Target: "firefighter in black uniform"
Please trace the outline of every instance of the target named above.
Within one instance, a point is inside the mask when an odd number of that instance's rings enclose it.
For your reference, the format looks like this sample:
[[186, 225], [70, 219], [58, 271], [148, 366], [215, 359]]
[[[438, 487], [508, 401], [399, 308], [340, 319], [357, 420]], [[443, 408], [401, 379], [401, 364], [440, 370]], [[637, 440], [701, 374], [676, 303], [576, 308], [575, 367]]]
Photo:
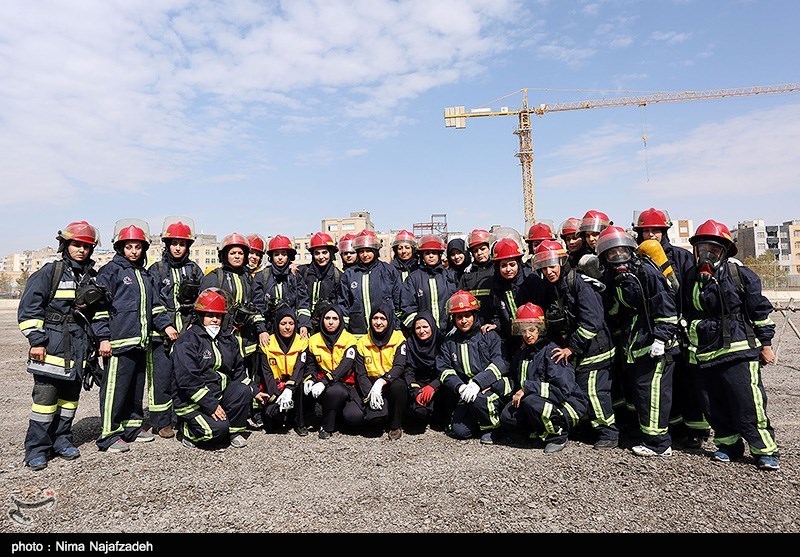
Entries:
[[626, 363], [631, 364], [626, 370], [638, 417], [642, 443], [631, 448], [637, 456], [668, 456], [672, 455], [671, 440], [668, 429], [672, 392], [673, 357], [678, 352], [677, 333], [678, 325], [674, 297], [663, 273], [647, 260], [637, 257], [635, 240], [620, 227], [610, 226], [600, 234], [597, 244], [597, 251], [605, 267], [604, 283], [614, 292], [618, 311], [622, 311], [625, 330]]
[[247, 443], [243, 435], [253, 399], [263, 403], [268, 395], [259, 392], [247, 373], [238, 343], [230, 331], [221, 326], [227, 312], [225, 293], [215, 288], [209, 288], [200, 293], [193, 307], [197, 315], [197, 323], [185, 331], [174, 345], [173, 353], [175, 384], [174, 402], [183, 444], [189, 447], [210, 447], [215, 442], [227, 440], [232, 447], [243, 448]]
[[412, 233], [406, 230], [401, 230], [395, 236], [391, 244], [393, 255], [391, 265], [396, 269], [400, 276], [401, 282], [405, 282], [410, 273], [414, 271], [419, 265], [419, 261], [417, 257], [417, 239]]
[[71, 223], [58, 232], [60, 260], [45, 265], [29, 277], [18, 307], [18, 325], [30, 344], [27, 370], [33, 374], [34, 382], [32, 408], [25, 443], [25, 462], [33, 471], [46, 468], [51, 451], [68, 460], [79, 458], [81, 452], [73, 445], [72, 424], [78, 404], [82, 378], [91, 371], [87, 369], [96, 362], [87, 362], [92, 351], [96, 359], [96, 347], [91, 346], [91, 329], [89, 321], [96, 310], [103, 307], [104, 295], [93, 282], [96, 273], [91, 255], [99, 240], [98, 231], [85, 221]]
[[104, 357], [105, 371], [100, 393], [101, 415], [101, 433], [96, 443], [100, 451], [117, 452], [128, 452], [130, 442], [146, 442], [154, 440], [154, 434], [143, 429], [143, 413], [142, 402], [146, 376], [152, 367], [152, 352], [151, 335], [155, 330], [175, 342], [179, 335], [155, 287], [152, 276], [145, 267], [149, 236], [147, 223], [125, 225], [128, 221], [119, 221], [115, 228], [114, 247], [117, 255], [99, 270], [96, 281], [109, 291], [112, 301], [109, 311], [95, 313], [93, 324], [94, 333], [100, 341], [99, 354]]
[[411, 324], [418, 312], [425, 311], [431, 313], [436, 321], [438, 327], [443, 333], [447, 331], [449, 324], [449, 316], [447, 312], [447, 302], [457, 289], [453, 272], [443, 267], [442, 262], [442, 255], [446, 247], [443, 241], [437, 235], [426, 235], [421, 238], [418, 250], [420, 261], [418, 268], [411, 272], [403, 284], [401, 291], [401, 310], [403, 317], [403, 325], [410, 331]]
[[491, 312], [492, 307], [491, 300], [491, 286], [494, 275], [494, 267], [491, 257], [491, 250], [492, 236], [487, 230], [475, 229], [469, 233], [467, 240], [468, 249], [472, 255], [473, 261], [468, 271], [463, 274], [458, 284], [458, 288], [471, 293], [476, 299], [480, 306], [480, 319], [482, 323], [489, 323], [492, 317]]
[[[684, 335], [679, 338], [681, 342], [680, 352], [675, 358], [671, 428], [685, 438], [684, 445], [689, 448], [700, 448], [710, 434], [710, 427], [703, 413], [705, 406], [702, 394], [702, 388], [699, 378], [699, 371], [694, 365], [689, 363], [688, 339]], [[636, 215], [633, 227], [637, 234], [637, 244], [650, 240], [655, 240], [660, 244], [673, 271], [676, 278], [674, 286], [677, 286], [675, 297], [679, 320], [682, 323], [683, 313], [681, 287], [694, 266], [694, 258], [688, 250], [673, 246], [669, 241], [667, 231], [673, 224], [665, 211], [650, 208]]]
[[266, 267], [266, 261], [264, 261], [264, 255], [267, 243], [265, 239], [260, 234], [254, 233], [246, 236], [250, 248], [246, 265], [249, 273], [254, 276]]
[[269, 241], [267, 252], [270, 264], [254, 276], [254, 285], [258, 284], [257, 291], [264, 294], [254, 298], [254, 302], [263, 316], [268, 332], [275, 333], [271, 329], [274, 322], [275, 313], [277, 308], [284, 306], [291, 308], [297, 316], [298, 322], [298, 334], [307, 340], [311, 324], [311, 316], [308, 295], [302, 276], [293, 271], [291, 263], [295, 260], [296, 252], [289, 238], [282, 235], [277, 235]]
[[776, 326], [769, 317], [774, 308], [762, 293], [760, 278], [751, 270], [728, 259], [737, 253], [736, 247], [727, 228], [719, 222], [710, 220], [700, 225], [690, 241], [694, 247], [695, 271], [689, 275], [683, 291], [693, 360], [699, 365], [702, 382], [708, 403], [707, 419], [714, 431], [714, 440], [717, 450], [713, 456], [715, 461], [726, 463], [743, 456], [745, 440], [759, 470], [777, 470], [779, 466], [775, 435], [766, 412], [767, 399], [761, 376], [762, 365], [773, 363], [775, 356], [771, 346]]
[[[194, 241], [194, 230], [190, 219], [168, 219], [164, 223], [162, 235], [164, 246], [162, 260], [154, 263], [149, 269], [162, 302], [179, 334], [183, 332], [189, 324], [194, 303], [199, 293], [199, 288], [203, 273], [199, 266], [189, 259], [189, 250]], [[148, 378], [148, 405], [153, 431], [163, 438], [171, 438], [175, 435], [172, 425], [174, 417], [173, 404], [173, 367], [170, 355], [173, 342], [159, 335], [153, 335], [152, 374]]]
[[533, 269], [541, 271], [544, 279], [544, 294], [547, 322], [547, 335], [557, 346], [552, 352], [551, 357], [556, 364], [562, 361], [569, 362], [574, 369], [575, 379], [588, 403], [588, 417], [591, 428], [596, 432], [597, 438], [594, 447], [598, 449], [617, 448], [619, 436], [612, 405], [610, 367], [614, 357], [615, 351], [604, 317], [604, 304], [600, 293], [574, 270], [566, 271], [567, 252], [558, 241], [543, 241], [536, 250], [533, 260]]
[[342, 272], [334, 265], [335, 255], [338, 250], [331, 236], [323, 232], [318, 232], [312, 236], [309, 246], [312, 256], [311, 263], [299, 267], [298, 271], [304, 281], [304, 288], [308, 298], [312, 332], [318, 332], [317, 327], [320, 322], [318, 313], [318, 308], [326, 307], [336, 302]]
[[343, 272], [357, 263], [358, 258], [353, 243], [354, 235], [347, 233], [340, 238], [337, 244], [339, 253], [342, 259], [342, 270]]

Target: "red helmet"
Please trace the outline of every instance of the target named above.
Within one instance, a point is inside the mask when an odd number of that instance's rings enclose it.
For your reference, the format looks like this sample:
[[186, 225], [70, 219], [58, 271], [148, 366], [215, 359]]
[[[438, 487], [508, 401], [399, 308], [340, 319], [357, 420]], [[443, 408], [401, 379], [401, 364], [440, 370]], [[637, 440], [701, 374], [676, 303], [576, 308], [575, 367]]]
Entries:
[[543, 240], [535, 250], [533, 261], [533, 269], [539, 269], [556, 265], [562, 266], [567, 260], [568, 255], [566, 250], [558, 241], [552, 240]]
[[541, 307], [530, 302], [528, 302], [517, 309], [515, 320], [519, 322], [525, 322], [544, 323], [545, 319], [545, 314]]
[[408, 243], [412, 246], [412, 250], [417, 248], [417, 240], [413, 233], [403, 229], [398, 232], [395, 236], [391, 244], [392, 249], [402, 243]]
[[601, 232], [605, 229], [614, 224], [605, 213], [594, 210], [590, 210], [585, 213], [580, 225], [579, 232]]
[[149, 246], [149, 240], [146, 236], [145, 232], [140, 228], [134, 225], [130, 225], [121, 229], [114, 243], [116, 245], [122, 242], [129, 241], [141, 241], [145, 246], [145, 251]]
[[574, 217], [570, 217], [562, 223], [560, 227], [560, 231], [559, 235], [563, 238], [566, 236], [570, 236], [579, 232], [582, 221], [581, 219]]
[[727, 247], [727, 256], [731, 257], [736, 255], [738, 250], [728, 229], [725, 225], [717, 221], [712, 220], [708, 220], [698, 227], [694, 235], [688, 241], [694, 246], [699, 243], [705, 241], [715, 241]]
[[467, 240], [467, 244], [469, 248], [475, 247], [481, 244], [491, 244], [491, 235], [488, 231], [481, 229], [474, 229], [469, 234]]
[[60, 241], [69, 241], [71, 240], [91, 245], [94, 247], [98, 245], [99, 241], [99, 233], [96, 228], [85, 221], [78, 221], [70, 223], [60, 231], [59, 229], [56, 239]]
[[255, 233], [247, 236], [246, 238], [251, 251], [261, 252], [262, 256], [266, 249], [266, 240], [260, 235]]
[[420, 240], [418, 251], [434, 251], [443, 252], [446, 250], [446, 246], [443, 240], [439, 236], [435, 235], [424, 235]]
[[515, 258], [521, 258], [523, 254], [518, 244], [513, 240], [509, 238], [504, 238], [495, 243], [493, 249], [492, 260], [497, 261]]
[[200, 293], [194, 305], [194, 310], [203, 313], [210, 313], [223, 314], [227, 313], [226, 306], [226, 298], [223, 292], [217, 288], [207, 288]]
[[291, 241], [288, 237], [281, 235], [277, 235], [269, 240], [267, 253], [270, 254], [277, 250], [286, 250], [289, 256], [289, 260], [293, 261], [296, 255], [296, 251]]
[[602, 255], [606, 251], [614, 247], [622, 246], [629, 247], [633, 250], [636, 250], [636, 242], [625, 230], [617, 226], [609, 226], [599, 235], [596, 247], [596, 251], [598, 256]]
[[326, 233], [322, 232], [318, 232], [313, 235], [310, 241], [309, 246], [312, 250], [316, 248], [327, 248], [333, 253], [337, 252], [338, 249], [331, 236]]
[[179, 221], [169, 225], [162, 236], [162, 241], [165, 242], [175, 239], [181, 239], [190, 242], [194, 242], [194, 237], [192, 233], [191, 227]]
[[547, 224], [540, 222], [534, 224], [530, 227], [526, 241], [530, 242], [548, 240], [554, 240], [555, 238], [551, 229]]
[[447, 310], [449, 314], [466, 313], [476, 311], [480, 308], [480, 304], [476, 298], [469, 291], [459, 290], [450, 297], [447, 303]]
[[639, 214], [636, 222], [633, 226], [633, 230], [640, 230], [646, 228], [661, 228], [668, 229], [672, 224], [664, 212], [653, 208], [649, 208]]
[[220, 253], [225, 250], [236, 246], [241, 247], [245, 253], [245, 255], [248, 255], [250, 250], [250, 245], [248, 239], [244, 236], [235, 232], [223, 238], [218, 250]]
[[344, 253], [354, 253], [355, 251], [353, 244], [354, 235], [347, 233], [340, 238], [338, 244], [338, 248], [339, 252]]
[[357, 251], [360, 249], [372, 249], [378, 251], [380, 248], [380, 244], [374, 232], [370, 230], [365, 229], [358, 233], [353, 240], [353, 248]]

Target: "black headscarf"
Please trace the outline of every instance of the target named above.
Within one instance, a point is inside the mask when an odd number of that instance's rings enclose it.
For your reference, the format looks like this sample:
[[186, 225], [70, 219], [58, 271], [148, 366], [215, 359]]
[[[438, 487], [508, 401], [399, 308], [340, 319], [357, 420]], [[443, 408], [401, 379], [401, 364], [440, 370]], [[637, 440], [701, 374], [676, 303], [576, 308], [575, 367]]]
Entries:
[[[369, 335], [374, 344], [379, 348], [387, 344], [391, 336], [395, 329], [395, 316], [393, 311], [384, 306], [379, 306], [371, 311], [369, 321]], [[372, 319], [377, 313], [381, 313], [387, 318], [388, 324], [386, 329], [382, 333], [378, 334], [373, 328], [372, 323]]]
[[[407, 361], [413, 368], [418, 369], [434, 367], [436, 357], [441, 341], [442, 335], [436, 322], [431, 313], [427, 312], [420, 312], [416, 316], [411, 325], [410, 330], [410, 335], [407, 340]], [[423, 341], [417, 338], [415, 334], [415, 327], [417, 322], [422, 320], [426, 321], [431, 328], [432, 334], [427, 340]]]
[[162, 254], [163, 259], [165, 260], [170, 267], [179, 267], [183, 265], [188, 259], [190, 254], [191, 242], [187, 242], [187, 248], [183, 256], [179, 259], [174, 257], [171, 252], [170, 247], [172, 240], [168, 240], [165, 244], [165, 247]]
[[[297, 333], [297, 318], [293, 310], [289, 307], [284, 305], [278, 308], [275, 313], [274, 324], [274, 333], [278, 343], [283, 352], [287, 354], [291, 346]], [[287, 316], [291, 317], [295, 323], [295, 329], [290, 338], [286, 339], [280, 333], [279, 323]]]
[[[318, 329], [328, 349], [332, 350], [336, 342], [344, 329], [344, 320], [343, 311], [340, 306], [333, 304], [327, 304], [319, 310]], [[324, 326], [324, 316], [331, 311], [334, 311], [338, 316], [340, 321], [337, 329], [333, 333], [329, 333]]]
[[[446, 254], [451, 269], [455, 271], [460, 275], [472, 261], [472, 256], [470, 252], [466, 247], [465, 240], [456, 238], [448, 242]], [[461, 265], [457, 266], [449, 259], [450, 251], [454, 249], [464, 253], [465, 257], [464, 261]]]

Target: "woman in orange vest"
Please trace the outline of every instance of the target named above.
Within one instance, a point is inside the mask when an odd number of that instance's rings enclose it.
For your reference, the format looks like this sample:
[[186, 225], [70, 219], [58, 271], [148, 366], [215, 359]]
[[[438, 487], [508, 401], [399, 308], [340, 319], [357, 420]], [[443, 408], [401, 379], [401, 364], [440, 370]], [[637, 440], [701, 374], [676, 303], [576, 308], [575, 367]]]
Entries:
[[336, 305], [328, 305], [319, 309], [318, 332], [309, 339], [306, 373], [302, 391], [320, 402], [322, 407], [322, 420], [318, 435], [320, 439], [329, 439], [336, 429], [336, 422], [339, 417], [350, 426], [357, 426], [364, 420], [364, 409], [355, 385], [354, 363], [355, 365], [357, 339], [345, 329], [342, 309]]
[[368, 333], [362, 336], [357, 343], [356, 372], [359, 393], [365, 406], [365, 420], [378, 428], [388, 421], [388, 436], [390, 440], [398, 440], [402, 435], [402, 418], [407, 406], [408, 392], [407, 386], [403, 378], [406, 355], [406, 341], [401, 331], [395, 329], [395, 314], [391, 309], [380, 306], [370, 313]]
[[282, 306], [275, 311], [274, 330], [267, 347], [262, 349], [265, 355], [263, 359], [261, 368], [263, 385], [269, 397], [262, 411], [264, 426], [268, 432], [285, 427], [290, 423], [289, 418], [292, 413], [295, 432], [300, 436], [308, 435], [303, 412], [303, 393], [300, 387], [304, 374], [305, 365], [307, 358], [306, 351], [309, 341], [297, 334], [297, 319], [291, 307]]

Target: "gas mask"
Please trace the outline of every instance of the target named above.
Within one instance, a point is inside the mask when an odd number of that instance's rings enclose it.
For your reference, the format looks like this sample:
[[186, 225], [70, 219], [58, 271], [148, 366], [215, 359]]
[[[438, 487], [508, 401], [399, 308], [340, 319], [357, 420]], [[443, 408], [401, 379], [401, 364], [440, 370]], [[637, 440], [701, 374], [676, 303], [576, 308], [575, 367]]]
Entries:
[[698, 278], [704, 283], [710, 281], [716, 271], [720, 266], [725, 254], [726, 250], [725, 246], [716, 242], [699, 242], [695, 247], [695, 254], [698, 270]]
[[632, 248], [625, 246], [615, 246], [605, 251], [603, 255], [605, 260], [610, 268], [613, 270], [615, 275], [619, 275], [623, 273], [630, 272], [632, 265]]

